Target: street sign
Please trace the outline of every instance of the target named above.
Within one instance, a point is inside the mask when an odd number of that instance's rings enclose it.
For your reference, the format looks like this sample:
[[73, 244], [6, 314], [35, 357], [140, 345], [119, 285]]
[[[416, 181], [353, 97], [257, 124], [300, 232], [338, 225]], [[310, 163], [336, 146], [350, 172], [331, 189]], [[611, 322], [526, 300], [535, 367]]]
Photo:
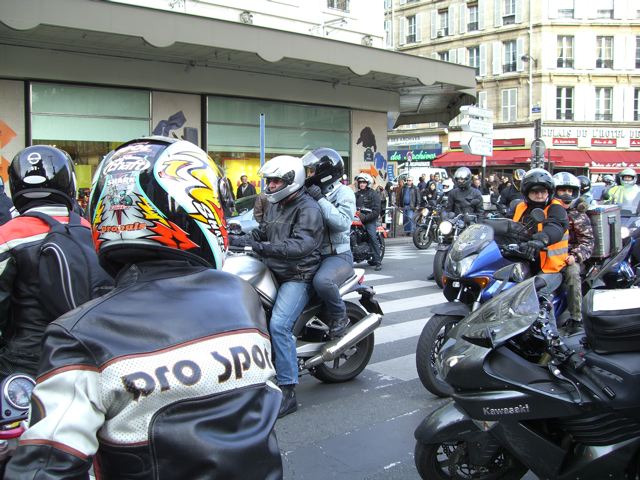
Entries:
[[463, 131], [484, 134], [492, 136], [493, 132], [493, 123], [488, 121], [478, 119], [470, 118], [464, 118], [460, 121], [460, 125]]
[[532, 141], [531, 146], [531, 151], [533, 156], [536, 157], [544, 157], [545, 149], [546, 151], [546, 146], [543, 140], [541, 139], [536, 139]]
[[461, 114], [465, 114], [469, 116], [481, 118], [493, 118], [493, 111], [488, 109], [483, 109], [478, 107], [470, 106], [463, 106], [459, 108]]
[[487, 156], [491, 156], [493, 153], [493, 143], [492, 138], [479, 136], [472, 136], [469, 140], [468, 144], [462, 146], [464, 153], [475, 155]]

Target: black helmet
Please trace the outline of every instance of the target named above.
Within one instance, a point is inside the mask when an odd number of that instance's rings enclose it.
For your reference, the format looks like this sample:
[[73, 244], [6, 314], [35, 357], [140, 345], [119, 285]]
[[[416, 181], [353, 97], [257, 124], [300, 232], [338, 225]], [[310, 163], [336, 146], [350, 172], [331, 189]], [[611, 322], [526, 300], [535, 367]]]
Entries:
[[[521, 182], [521, 189], [526, 203], [534, 207], [543, 208], [547, 206], [551, 201], [554, 195], [555, 189], [554, 179], [549, 172], [541, 168], [534, 168], [526, 173]], [[548, 191], [549, 195], [546, 202], [534, 202], [529, 199], [529, 192], [535, 187], [543, 187]]]
[[328, 148], [319, 148], [305, 154], [302, 158], [302, 162], [306, 172], [305, 186], [315, 185], [319, 186], [324, 194], [328, 187], [341, 179], [344, 172], [344, 163], [342, 158], [339, 153], [332, 149]]
[[466, 167], [461, 167], [456, 170], [454, 177], [454, 181], [455, 185], [461, 189], [465, 189], [469, 187], [471, 183], [472, 175], [470, 170]]
[[580, 183], [580, 194], [584, 194], [590, 191], [591, 187], [591, 183], [590, 179], [586, 176], [582, 175], [577, 176], [577, 177]]
[[18, 210], [29, 202], [38, 199], [44, 199], [65, 204], [68, 208], [72, 208], [76, 194], [76, 185], [73, 161], [67, 153], [55, 147], [42, 145], [34, 145], [21, 150], [14, 158], [9, 168], [9, 180], [12, 199], [14, 204]]
[[523, 169], [517, 169], [514, 171], [513, 178], [513, 184], [515, 188], [519, 191], [521, 190], [521, 182], [527, 172]]
[[162, 137], [149, 137], [125, 143], [108, 154], [100, 164], [93, 180], [89, 209], [96, 246], [102, 265], [111, 272], [117, 272], [124, 264], [148, 259], [185, 258], [197, 264], [222, 268], [227, 244], [227, 233], [220, 192], [221, 171], [205, 152], [190, 142]]

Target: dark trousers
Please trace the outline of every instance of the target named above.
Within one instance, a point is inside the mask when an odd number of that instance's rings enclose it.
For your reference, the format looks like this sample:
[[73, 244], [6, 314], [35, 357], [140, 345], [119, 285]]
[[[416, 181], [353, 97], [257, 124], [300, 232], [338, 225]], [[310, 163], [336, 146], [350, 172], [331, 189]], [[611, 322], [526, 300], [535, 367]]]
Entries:
[[381, 256], [380, 245], [377, 236], [376, 227], [377, 229], [377, 222], [374, 221], [369, 223], [363, 224], [369, 236], [369, 244], [372, 250], [373, 254], [373, 261], [376, 265], [381, 263]]
[[339, 286], [354, 274], [353, 265], [353, 259], [351, 250], [340, 254], [332, 255], [323, 257], [321, 265], [313, 279], [313, 285], [315, 290], [324, 303], [327, 317], [332, 320], [338, 320], [346, 317], [346, 308], [339, 292]]

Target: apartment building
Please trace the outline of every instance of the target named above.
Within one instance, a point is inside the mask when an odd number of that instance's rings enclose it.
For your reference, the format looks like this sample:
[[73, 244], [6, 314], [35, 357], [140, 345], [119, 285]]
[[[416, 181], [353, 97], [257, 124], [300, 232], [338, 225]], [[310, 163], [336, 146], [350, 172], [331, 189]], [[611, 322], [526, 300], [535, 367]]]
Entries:
[[[494, 155], [488, 158], [488, 166], [506, 170], [528, 166], [531, 155], [530, 146], [535, 137], [535, 120], [541, 120], [540, 136], [547, 146], [545, 156], [551, 168], [561, 168], [579, 173], [615, 171], [627, 165], [640, 167], [640, 3], [634, 0], [386, 0], [385, 5], [385, 43], [388, 48], [421, 56], [474, 67], [476, 72], [477, 105], [494, 111]], [[460, 131], [455, 120], [448, 126], [412, 129], [390, 134], [391, 141], [397, 136], [413, 138], [438, 135], [443, 153], [433, 163], [443, 166], [480, 165], [480, 157], [463, 154], [459, 147], [468, 141], [469, 134]]]

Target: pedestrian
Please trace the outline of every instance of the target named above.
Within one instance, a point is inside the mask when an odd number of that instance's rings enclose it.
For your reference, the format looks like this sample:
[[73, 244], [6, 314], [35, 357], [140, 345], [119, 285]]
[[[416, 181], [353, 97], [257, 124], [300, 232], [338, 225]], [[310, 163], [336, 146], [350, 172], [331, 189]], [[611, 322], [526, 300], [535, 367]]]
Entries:
[[374, 270], [381, 271], [381, 251], [376, 230], [379, 213], [380, 201], [379, 196], [376, 190], [372, 189], [372, 181], [371, 176], [365, 173], [361, 173], [356, 176], [356, 181], [358, 185], [358, 189], [355, 194], [356, 196], [356, 204], [357, 214], [368, 234], [368, 240], [372, 253], [372, 260], [369, 262], [374, 266]]
[[246, 174], [242, 174], [240, 178], [241, 182], [237, 189], [236, 198], [237, 199], [250, 196], [256, 195], [256, 191], [255, 186], [248, 182], [248, 178]]
[[420, 193], [421, 192], [425, 190], [427, 186], [427, 182], [425, 180], [425, 175], [421, 175], [419, 178], [419, 182], [417, 186], [417, 187]]
[[[282, 393], [269, 381], [275, 373], [271, 361], [271, 348], [264, 311], [255, 288], [237, 276], [220, 271], [225, 249], [225, 223], [218, 190], [219, 173], [204, 151], [188, 141], [154, 137], [126, 143], [104, 159], [96, 172], [90, 209], [101, 264], [118, 274], [114, 291], [56, 320], [46, 329], [37, 385], [33, 391], [30, 424], [7, 468], [5, 478], [87, 479], [92, 463], [97, 477], [107, 479], [250, 479], [282, 478], [282, 464], [274, 429]], [[110, 194], [112, 184], [121, 186], [137, 200], [123, 211], [118, 197]], [[125, 216], [136, 222], [124, 224]]]
[[482, 193], [481, 185], [481, 181], [478, 175], [474, 175], [473, 174], [472, 179], [471, 187], [477, 190]]
[[403, 213], [403, 221], [404, 231], [406, 236], [412, 236], [415, 225], [413, 221], [416, 208], [420, 205], [420, 196], [417, 188], [413, 183], [413, 177], [407, 177], [407, 180], [400, 193], [399, 199], [401, 203], [399, 205]]
[[259, 225], [263, 223], [264, 214], [266, 210], [270, 204], [268, 201], [264, 189], [256, 197], [255, 199], [253, 213], [254, 218]]

